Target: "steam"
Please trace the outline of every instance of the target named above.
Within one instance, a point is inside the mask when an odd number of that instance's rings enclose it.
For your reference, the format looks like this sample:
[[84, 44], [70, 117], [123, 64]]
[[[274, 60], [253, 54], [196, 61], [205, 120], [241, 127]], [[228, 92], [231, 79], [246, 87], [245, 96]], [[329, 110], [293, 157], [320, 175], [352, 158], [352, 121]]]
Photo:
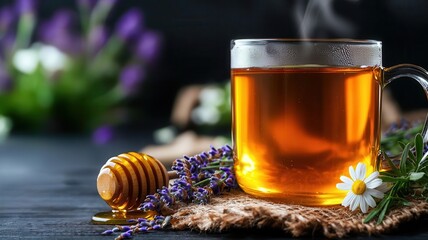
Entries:
[[[309, 2], [303, 1], [296, 1], [297, 4], [294, 12], [296, 21], [299, 25], [299, 36], [302, 38], [329, 37], [328, 33], [332, 33], [341, 37], [350, 37], [354, 32], [355, 26], [350, 22], [334, 13], [333, 8], [333, 4], [334, 0], [309, 0]], [[355, 0], [352, 2], [356, 2]]]

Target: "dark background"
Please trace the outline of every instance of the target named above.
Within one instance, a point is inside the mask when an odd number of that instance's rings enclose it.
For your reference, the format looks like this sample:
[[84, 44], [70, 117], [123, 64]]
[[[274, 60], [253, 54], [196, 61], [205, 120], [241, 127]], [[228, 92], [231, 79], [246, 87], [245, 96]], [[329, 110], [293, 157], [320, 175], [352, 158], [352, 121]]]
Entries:
[[[373, 39], [383, 41], [383, 65], [387, 67], [400, 63], [413, 63], [428, 69], [428, 35], [427, 31], [428, 27], [428, 2], [423, 0], [332, 0], [316, 1], [294, 0], [215, 0], [160, 1], [156, 0], [119, 0], [107, 22], [114, 23], [120, 15], [130, 8], [139, 8], [144, 12], [146, 25], [162, 33], [164, 46], [157, 68], [145, 83], [139, 98], [132, 104], [138, 104], [145, 114], [167, 123], [173, 102], [178, 89], [190, 84], [195, 84], [226, 81], [229, 77], [229, 45], [231, 39], [242, 38], [298, 38], [302, 37], [319, 38], [342, 38]], [[390, 88], [403, 111], [409, 111], [425, 107], [428, 105], [422, 91], [411, 81], [395, 81]], [[75, 0], [46, 0], [39, 2], [39, 15], [42, 19], [48, 18], [59, 8], [77, 8]], [[302, 35], [303, 15], [306, 9], [310, 10], [306, 22], [308, 27], [307, 35]], [[2, 4], [10, 2], [1, 0]]]
[[[426, 14], [428, 10], [428, 2], [421, 0], [404, 1], [400, 0], [365, 0], [355, 1], [345, 0], [337, 1], [325, 0], [324, 7], [315, 3], [322, 1], [286, 0], [261, 0], [209, 1], [188, 0], [184, 1], [120, 1], [119, 8], [114, 12], [118, 13], [132, 6], [138, 6], [144, 11], [148, 25], [161, 31], [165, 38], [164, 54], [160, 66], [161, 71], [157, 79], [153, 78], [155, 89], [162, 89], [164, 99], [161, 100], [165, 110], [169, 109], [177, 89], [188, 84], [224, 81], [229, 77], [229, 44], [231, 39], [242, 38], [268, 38], [272, 37], [291, 38], [303, 37], [299, 32], [302, 22], [296, 15], [301, 14], [308, 8], [312, 28], [308, 30], [307, 38], [350, 38], [379, 40], [383, 42], [383, 66], [390, 66], [401, 63], [413, 63], [428, 69], [428, 34], [428, 20]], [[403, 111], [409, 111], [427, 106], [425, 97], [414, 81], [396, 81], [389, 87]], [[161, 110], [163, 115], [169, 114]], [[339, 29], [337, 24], [344, 26]]]
[[[332, 4], [319, 5], [303, 0], [214, 0], [119, 0], [109, 19], [111, 29], [119, 16], [129, 9], [135, 7], [143, 10], [147, 26], [163, 33], [164, 47], [157, 69], [145, 83], [139, 96], [132, 104], [139, 106], [143, 114], [159, 121], [154, 125], [147, 125], [152, 131], [156, 126], [168, 124], [172, 105], [178, 90], [186, 85], [228, 81], [229, 75], [229, 45], [232, 38], [301, 38], [302, 15], [309, 4], [314, 21], [308, 21], [308, 38], [344, 38], [373, 39], [383, 41], [384, 67], [400, 63], [413, 63], [428, 69], [428, 0], [323, 0], [318, 2]], [[108, 206], [97, 196], [95, 181], [99, 169], [109, 157], [128, 151], [134, 151], [154, 142], [148, 134], [122, 134], [117, 140], [100, 146], [81, 136], [37, 137], [13, 135], [0, 145], [0, 236], [6, 239], [113, 239], [98, 235], [108, 227], [89, 225], [90, 218], [97, 212], [109, 210]], [[206, 234], [195, 232], [175, 232], [161, 231], [142, 236], [136, 239], [153, 238], [159, 239], [240, 238], [267, 238], [284, 239], [283, 235], [276, 236], [274, 231], [255, 234], [250, 231], [242, 231], [237, 234]], [[402, 109], [408, 111], [427, 107], [425, 94], [411, 81], [396, 81], [389, 87], [399, 102]], [[427, 239], [426, 227], [427, 217], [421, 220], [397, 227], [398, 236], [388, 235], [384, 239]], [[42, 20], [50, 18], [54, 12], [61, 8], [77, 8], [75, 0], [39, 0], [38, 12]], [[0, 0], [0, 5], [8, 4], [13, 1]]]

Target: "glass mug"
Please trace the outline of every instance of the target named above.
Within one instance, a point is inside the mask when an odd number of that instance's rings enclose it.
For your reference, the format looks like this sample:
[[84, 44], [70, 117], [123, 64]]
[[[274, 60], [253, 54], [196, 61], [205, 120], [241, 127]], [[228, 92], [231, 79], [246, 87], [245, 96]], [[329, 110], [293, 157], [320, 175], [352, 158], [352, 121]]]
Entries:
[[348, 175], [349, 166], [356, 166], [359, 161], [365, 163], [369, 173], [373, 170], [379, 152], [380, 142], [380, 118], [382, 89], [394, 79], [405, 76], [413, 78], [420, 83], [428, 95], [428, 73], [416, 65], [404, 64], [388, 68], [382, 67], [382, 47], [380, 41], [331, 39], [309, 40], [274, 39], [243, 39], [231, 41], [232, 132], [236, 176], [240, 187], [247, 193], [288, 203], [312, 206], [326, 206], [340, 204], [347, 193], [337, 189], [336, 184], [340, 182], [340, 175]]

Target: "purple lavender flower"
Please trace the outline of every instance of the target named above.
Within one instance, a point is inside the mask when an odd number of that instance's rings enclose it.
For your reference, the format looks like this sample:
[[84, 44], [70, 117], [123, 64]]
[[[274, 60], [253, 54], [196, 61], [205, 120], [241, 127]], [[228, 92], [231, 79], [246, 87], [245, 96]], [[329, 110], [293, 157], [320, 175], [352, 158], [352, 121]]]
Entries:
[[141, 222], [137, 225], [140, 227], [146, 227], [146, 228], [151, 226], [150, 221], [143, 221], [145, 222]]
[[238, 187], [237, 186], [237, 182], [236, 184], [235, 177], [233, 176], [229, 176], [229, 178], [228, 176], [224, 182], [229, 189], [234, 188]]
[[139, 207], [138, 209], [140, 210], [147, 211], [157, 211], [159, 212], [161, 208], [161, 202], [159, 198], [159, 194], [154, 194], [150, 195], [147, 195], [145, 200], [144, 201]]
[[193, 197], [193, 202], [199, 204], [207, 204], [209, 201], [209, 191], [204, 188], [198, 188], [197, 191], [194, 192]]
[[139, 208], [139, 209], [144, 211], [148, 211], [152, 210], [152, 211], [157, 209], [155, 204], [152, 203], [154, 202], [146, 201], [148, 202], [143, 202]]
[[67, 53], [71, 54], [75, 54], [80, 52], [82, 48], [82, 39], [78, 35], [73, 32], [75, 20], [76, 20], [74, 13], [68, 10], [58, 10], [55, 14], [50, 20], [42, 23], [40, 29], [39, 35], [42, 42], [52, 45]]
[[158, 192], [160, 196], [160, 200], [166, 204], [168, 206], [172, 206], [174, 204], [174, 200], [171, 194], [170, 193], [168, 188], [164, 186], [162, 189], [158, 190]]
[[214, 194], [218, 194], [221, 190], [221, 186], [222, 182], [217, 177], [213, 176], [214, 177], [211, 177], [210, 181], [209, 186], [212, 190]]
[[143, 79], [145, 74], [144, 69], [143, 70], [140, 66], [134, 65], [129, 65], [123, 69], [120, 75], [120, 81], [122, 88], [127, 95], [130, 94], [134, 94], [138, 89], [138, 87]]
[[200, 168], [204, 166], [204, 164], [203, 162], [199, 162], [196, 157], [192, 157], [187, 161], [190, 163], [190, 167], [191, 179], [194, 180], [198, 180], [198, 173], [200, 172]]
[[128, 41], [136, 37], [138, 33], [142, 31], [143, 21], [143, 17], [141, 12], [137, 9], [132, 9], [127, 12], [120, 18], [118, 23], [116, 26], [116, 32], [119, 38], [120, 38], [125, 41]]
[[180, 178], [175, 180], [172, 185], [170, 189], [171, 194], [174, 198], [175, 199], [179, 201], [186, 201], [190, 195], [192, 190], [192, 187], [190, 183], [188, 183], [185, 176], [183, 176]]
[[178, 172], [182, 172], [184, 169], [184, 165], [183, 160], [179, 159], [177, 159], [176, 158], [175, 163], [172, 167], [172, 170], [174, 170]]
[[165, 217], [164, 216], [156, 215], [154, 218], [155, 222], [158, 223], [162, 223], [165, 219]]
[[192, 187], [190, 183], [186, 179], [182, 177], [181, 179], [178, 179], [173, 183], [176, 184], [185, 191], [189, 192], [191, 191], [191, 187]]
[[154, 230], [156, 230], [161, 229], [161, 225], [157, 224], [156, 224], [151, 228]]
[[210, 155], [215, 156], [217, 153], [218, 155], [218, 149], [214, 148], [216, 147], [211, 146], [211, 148], [209, 152]]
[[93, 141], [97, 144], [105, 144], [112, 140], [114, 136], [113, 130], [110, 126], [104, 125], [95, 130], [92, 135], [92, 137]]
[[132, 238], [132, 232], [125, 232], [120, 234], [121, 239], [128, 239]]
[[124, 232], [126, 232], [132, 229], [128, 226], [122, 226], [122, 229], [120, 229]]
[[161, 38], [159, 34], [153, 31], [145, 31], [139, 38], [137, 44], [137, 53], [140, 58], [146, 62], [150, 64], [154, 63], [157, 59], [160, 51], [161, 43]]
[[220, 170], [227, 174], [231, 173], [231, 170], [229, 166], [225, 166], [227, 167], [219, 167], [219, 171]]
[[17, 13], [21, 15], [27, 14], [31, 14], [34, 13], [36, 6], [37, 2], [34, 0], [17, 0], [16, 3], [16, 5]]
[[232, 147], [229, 146], [229, 145], [225, 145], [221, 148], [223, 152], [223, 157], [225, 157], [230, 160], [232, 160], [233, 156], [233, 151]]

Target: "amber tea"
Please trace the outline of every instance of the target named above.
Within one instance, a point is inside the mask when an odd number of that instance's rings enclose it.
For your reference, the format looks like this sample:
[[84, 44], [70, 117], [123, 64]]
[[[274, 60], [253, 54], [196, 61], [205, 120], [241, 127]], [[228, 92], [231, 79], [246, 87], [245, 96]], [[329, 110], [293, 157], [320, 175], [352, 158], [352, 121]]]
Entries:
[[380, 120], [380, 105], [382, 82], [381, 72], [378, 67], [342, 67], [303, 66], [297, 67], [249, 68], [232, 68], [233, 138], [236, 161], [235, 166], [238, 183], [244, 191], [259, 196], [280, 199], [285, 202], [309, 205], [327, 205], [340, 204], [346, 193], [335, 188], [340, 176], [347, 175], [349, 166], [355, 166], [359, 162], [364, 162], [368, 166], [373, 166], [379, 150]]
[[[232, 135], [235, 161], [234, 166], [239, 186], [246, 192], [255, 196], [279, 200], [283, 202], [304, 205], [326, 206], [341, 204], [347, 192], [336, 188], [341, 176], [347, 176], [349, 167], [356, 167], [359, 162], [365, 163], [368, 175], [375, 169], [380, 143], [380, 118], [382, 89], [391, 82], [401, 77], [409, 77], [417, 81], [428, 95], [428, 72], [419, 66], [408, 64], [402, 64], [386, 68], [382, 66], [382, 42], [372, 40], [331, 39], [239, 39], [231, 41]], [[428, 143], [427, 122], [422, 133], [424, 141]]]

